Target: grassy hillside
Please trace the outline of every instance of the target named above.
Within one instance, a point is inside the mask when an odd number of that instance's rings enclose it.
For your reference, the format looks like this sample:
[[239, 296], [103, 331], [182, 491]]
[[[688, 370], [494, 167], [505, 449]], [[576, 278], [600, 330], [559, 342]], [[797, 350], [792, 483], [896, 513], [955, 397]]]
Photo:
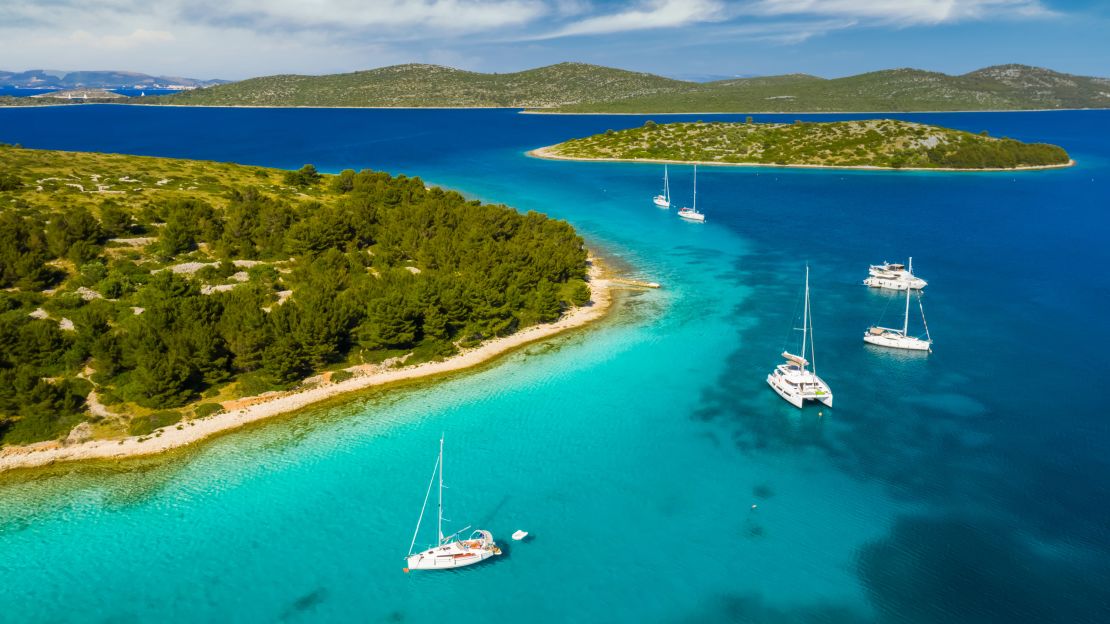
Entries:
[[0, 147], [0, 444], [18, 444], [62, 437], [144, 435], [159, 427], [219, 411], [219, 401], [297, 385], [315, 373], [361, 364], [403, 359], [411, 363], [447, 356], [459, 348], [559, 317], [566, 306], [586, 299], [584, 243], [567, 223], [466, 199], [454, 192], [426, 187], [421, 180], [368, 171], [321, 176], [310, 167], [289, 171], [211, 162]]
[[1007, 65], [987, 68], [959, 76], [911, 69], [887, 70], [829, 80], [803, 75], [729, 80], [695, 85], [678, 92], [631, 97], [602, 103], [569, 105], [558, 108], [564, 112], [616, 112], [621, 113], [704, 112], [901, 111], [998, 110], [1110, 107], [1110, 80], [1069, 75], [1029, 66]]
[[346, 74], [319, 76], [282, 75], [256, 78], [225, 85], [154, 98], [145, 98], [144, 103], [216, 105], [416, 107], [511, 107], [534, 108], [644, 96], [681, 88], [687, 83], [652, 75], [576, 63], [565, 63], [509, 74], [485, 74], [432, 65], [402, 65]]
[[786, 165], [856, 166], [972, 169], [1059, 165], [1067, 164], [1070, 158], [1062, 148], [1045, 144], [1029, 144], [928, 125], [892, 120], [864, 120], [844, 122], [776, 124], [734, 123], [687, 123], [657, 124], [650, 122], [641, 127], [568, 141], [543, 150], [540, 155], [569, 158]]
[[144, 98], [143, 102], [189, 105], [445, 107], [491, 106], [551, 109], [563, 112], [659, 113], [670, 112], [874, 111], [1099, 108], [1110, 107], [1110, 80], [1069, 75], [1038, 68], [1016, 65], [990, 67], [960, 76], [910, 69], [888, 70], [829, 80], [804, 74], [723, 80], [709, 83], [684, 82], [652, 75], [577, 63], [568, 63], [508, 74], [483, 74], [430, 65], [402, 65], [354, 73], [320, 76], [283, 75], [266, 77], [155, 98]]

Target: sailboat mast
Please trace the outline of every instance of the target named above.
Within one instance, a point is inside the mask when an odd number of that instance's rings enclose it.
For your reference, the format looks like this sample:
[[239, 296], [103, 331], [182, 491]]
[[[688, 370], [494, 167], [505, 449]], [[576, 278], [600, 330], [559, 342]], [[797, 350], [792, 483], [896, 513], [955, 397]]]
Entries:
[[808, 334], [809, 320], [809, 311], [810, 307], [809, 298], [809, 268], [807, 263], [806, 269], [804, 302], [803, 323], [803, 336], [801, 357], [805, 360], [806, 342]]
[[906, 300], [904, 321], [903, 332], [903, 336], [908, 336], [908, 313], [910, 305], [911, 288], [907, 284], [906, 293]]
[[667, 165], [665, 163], [664, 188], [664, 194], [665, 198], [668, 202], [670, 201], [669, 184], [669, 178]]
[[696, 212], [696, 185], [697, 167], [695, 163], [694, 168], [693, 194], [693, 211]]
[[443, 514], [443, 451], [444, 439], [441, 434], [439, 465], [439, 491], [438, 514], [438, 527], [439, 543], [443, 543], [444, 535], [442, 530]]

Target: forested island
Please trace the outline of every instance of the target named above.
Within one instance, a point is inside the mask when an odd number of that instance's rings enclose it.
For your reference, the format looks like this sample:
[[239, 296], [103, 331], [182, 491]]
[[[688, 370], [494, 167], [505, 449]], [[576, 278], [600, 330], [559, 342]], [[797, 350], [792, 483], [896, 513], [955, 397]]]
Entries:
[[487, 340], [558, 319], [566, 309], [588, 302], [587, 251], [571, 225], [533, 212], [523, 214], [502, 205], [483, 204], [412, 178], [365, 170], [323, 176], [309, 164], [296, 172], [211, 162], [101, 154], [44, 151], [5, 146], [0, 147], [0, 426], [0, 445], [17, 445], [68, 437], [73, 441], [147, 435], [161, 427], [184, 425], [222, 411], [221, 401], [292, 387], [323, 370], [333, 383], [351, 375], [346, 366], [439, 360]]
[[923, 124], [888, 119], [829, 122], [753, 123], [750, 116], [745, 123], [723, 122], [691, 122], [660, 124], [650, 121], [640, 127], [594, 135], [535, 150], [532, 154], [541, 157], [563, 159], [643, 161], [745, 165], [856, 167], [978, 170], [1053, 167], [1072, 164], [1068, 154], [1059, 146], [1037, 143], [1033, 144]]
[[[990, 110], [1024, 110], [1110, 107], [1110, 79], [1075, 75], [1024, 65], [996, 65], [957, 76], [905, 67], [830, 79], [799, 73], [775, 76], [741, 77], [705, 82], [694, 82], [645, 73], [581, 63], [561, 63], [512, 73], [481, 73], [428, 64], [406, 64], [348, 73], [313, 76], [285, 74], [259, 77], [161, 96], [121, 99], [118, 103], [195, 106], [330, 107], [498, 107], [523, 108], [538, 112], [595, 113], [933, 111]], [[25, 98], [0, 98], [0, 105], [32, 105], [65, 100], [15, 101]]]
[[541, 112], [604, 113], [899, 111], [1011, 110], [1110, 107], [1110, 79], [1080, 76], [1024, 65], [996, 65], [957, 76], [909, 68], [885, 70], [831, 79], [804, 74], [735, 78], [702, 83], [581, 63], [562, 63], [513, 73], [489, 74], [432, 65], [408, 64], [350, 73], [319, 76], [287, 75], [267, 76], [155, 98], [142, 98], [142, 104], [253, 106], [498, 107], [526, 108]]

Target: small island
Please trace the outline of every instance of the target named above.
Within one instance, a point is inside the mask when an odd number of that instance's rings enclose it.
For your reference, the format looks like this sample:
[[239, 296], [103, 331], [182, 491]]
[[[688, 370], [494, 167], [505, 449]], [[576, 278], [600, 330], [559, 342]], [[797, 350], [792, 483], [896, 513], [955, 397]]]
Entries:
[[323, 175], [310, 165], [294, 171], [221, 163], [106, 154], [55, 152], [0, 145], [0, 342], [0, 470], [71, 459], [110, 458], [154, 453], [360, 388], [456, 370], [601, 316], [609, 299], [604, 280], [594, 279], [583, 241], [568, 223], [473, 200], [413, 178], [366, 170]]
[[912, 122], [884, 119], [827, 122], [753, 123], [750, 116], [746, 122], [687, 122], [660, 124], [648, 121], [641, 127], [604, 133], [565, 142], [529, 152], [533, 156], [556, 159], [688, 163], [719, 165], [784, 166], [849, 168], [966, 170], [1008, 170], [1062, 167], [1073, 164], [1067, 153], [1056, 145], [1024, 142]]

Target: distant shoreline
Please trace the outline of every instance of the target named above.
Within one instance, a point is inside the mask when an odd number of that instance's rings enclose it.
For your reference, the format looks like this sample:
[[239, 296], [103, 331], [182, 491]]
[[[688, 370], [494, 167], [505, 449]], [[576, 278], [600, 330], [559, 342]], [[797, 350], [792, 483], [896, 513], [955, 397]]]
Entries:
[[574, 308], [553, 323], [531, 326], [505, 337], [493, 339], [444, 360], [397, 368], [383, 368], [377, 365], [360, 365], [345, 369], [355, 374], [351, 378], [333, 383], [323, 375], [318, 383], [302, 389], [243, 398], [222, 402], [225, 411], [208, 417], [186, 421], [158, 430], [154, 435], [92, 440], [70, 445], [57, 441], [50, 441], [21, 446], [11, 446], [0, 449], [0, 473], [13, 470], [43, 467], [60, 462], [95, 460], [119, 460], [153, 455], [194, 444], [222, 433], [281, 415], [288, 414], [337, 397], [346, 396], [365, 389], [382, 387], [406, 381], [461, 371], [485, 363], [525, 345], [555, 336], [569, 330], [583, 327], [607, 316], [612, 307], [614, 280], [609, 278], [594, 258], [588, 283], [591, 293], [591, 305]]
[[1011, 168], [964, 168], [886, 167], [871, 165], [831, 165], [756, 163], [736, 163], [713, 161], [688, 161], [661, 159], [633, 159], [572, 157], [553, 154], [548, 151], [556, 146], [546, 146], [525, 152], [526, 156], [541, 159], [586, 162], [616, 162], [693, 165], [736, 167], [792, 168], [879, 171], [925, 171], [972, 173], [977, 172], [1004, 172], [1058, 169], [1074, 166], [1077, 162], [1071, 158], [1066, 164], [1015, 167]]
[[787, 115], [791, 114], [808, 115], [828, 114], [833, 115], [856, 114], [930, 114], [953, 113], [1013, 113], [1032, 112], [1109, 111], [1110, 107], [1105, 108], [1063, 108], [1041, 109], [979, 109], [957, 110], [922, 110], [904, 111], [884, 110], [862, 111], [769, 111], [695, 112], [581, 112], [535, 109], [521, 109], [519, 114], [560, 115], [593, 115], [616, 116], [637, 116], [660, 115], [672, 116], [681, 115]]
[[340, 106], [318, 105], [260, 105], [238, 104], [149, 104], [111, 101], [111, 102], [52, 103], [36, 104], [28, 106], [0, 105], [0, 109], [21, 109], [37, 107], [88, 105], [142, 106], [160, 108], [218, 108], [241, 109], [287, 109], [394, 110], [516, 110], [518, 114], [580, 116], [653, 116], [710, 115], [818, 115], [822, 114], [835, 115], [858, 114], [864, 115], [974, 113], [1074, 112], [1079, 111], [1110, 111], [1110, 107], [1106, 108], [1001, 109], [933, 110], [895, 111], [891, 110], [857, 111], [769, 111], [695, 112], [579, 112], [506, 106]]

